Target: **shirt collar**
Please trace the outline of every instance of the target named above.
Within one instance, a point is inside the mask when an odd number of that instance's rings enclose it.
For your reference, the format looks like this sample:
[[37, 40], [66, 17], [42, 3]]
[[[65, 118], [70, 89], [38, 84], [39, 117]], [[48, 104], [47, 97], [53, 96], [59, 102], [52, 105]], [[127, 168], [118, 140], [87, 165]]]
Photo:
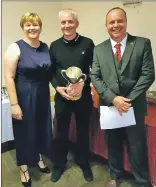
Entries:
[[[122, 45], [120, 46], [126, 46], [126, 45], [128, 34], [126, 34], [126, 35], [121, 42], [118, 42]], [[112, 47], [116, 47], [114, 46], [118, 43], [110, 38], [111, 43]]]
[[76, 33], [76, 37], [75, 38], [71, 40], [65, 40], [67, 39], [63, 38], [64, 43], [69, 44], [76, 43], [79, 38], [79, 35], [80, 34]]

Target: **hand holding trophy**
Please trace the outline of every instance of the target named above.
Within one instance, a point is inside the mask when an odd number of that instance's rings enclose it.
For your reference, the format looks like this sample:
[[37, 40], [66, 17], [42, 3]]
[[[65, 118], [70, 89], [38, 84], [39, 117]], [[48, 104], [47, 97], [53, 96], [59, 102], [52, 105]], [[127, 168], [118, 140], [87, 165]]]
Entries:
[[71, 67], [70, 67], [66, 70], [61, 70], [61, 73], [64, 78], [68, 81], [68, 83], [66, 91], [68, 95], [73, 96], [71, 99], [72, 100], [79, 100], [81, 98], [83, 85], [85, 83], [81, 83], [84, 82], [86, 79], [86, 74], [83, 74], [80, 68], [73, 66]]

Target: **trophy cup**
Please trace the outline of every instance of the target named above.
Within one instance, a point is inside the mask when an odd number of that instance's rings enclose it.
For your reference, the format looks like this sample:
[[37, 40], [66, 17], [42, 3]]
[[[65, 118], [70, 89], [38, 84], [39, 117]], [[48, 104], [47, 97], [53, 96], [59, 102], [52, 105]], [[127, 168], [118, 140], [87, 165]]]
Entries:
[[[68, 82], [67, 90], [66, 91], [69, 96], [70, 94], [70, 90], [69, 85], [72, 84], [78, 83], [80, 80], [80, 79], [84, 79], [82, 80], [85, 81], [87, 77], [86, 74], [83, 74], [80, 68], [73, 66], [71, 67], [70, 67], [66, 70], [61, 70], [61, 73], [62, 75]], [[80, 99], [82, 94], [78, 95], [80, 96], [75, 96], [70, 100], [76, 100]]]

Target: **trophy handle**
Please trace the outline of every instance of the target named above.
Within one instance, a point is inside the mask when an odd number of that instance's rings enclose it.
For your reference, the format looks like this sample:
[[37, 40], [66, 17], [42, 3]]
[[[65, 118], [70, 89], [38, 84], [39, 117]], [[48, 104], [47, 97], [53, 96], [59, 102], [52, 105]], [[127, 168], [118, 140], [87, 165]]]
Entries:
[[61, 75], [68, 81], [69, 81], [66, 75], [66, 70], [61, 70]]
[[85, 81], [87, 77], [86, 74], [82, 74], [79, 78], [78, 80], [80, 80], [82, 77], [83, 81]]

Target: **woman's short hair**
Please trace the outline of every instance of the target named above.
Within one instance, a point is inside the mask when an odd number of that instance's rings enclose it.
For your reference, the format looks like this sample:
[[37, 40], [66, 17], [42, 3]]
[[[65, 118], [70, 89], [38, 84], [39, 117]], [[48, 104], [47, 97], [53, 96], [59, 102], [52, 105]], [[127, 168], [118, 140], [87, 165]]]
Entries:
[[39, 14], [34, 13], [30, 13], [29, 12], [25, 13], [22, 17], [21, 16], [20, 25], [23, 30], [24, 23], [29, 21], [33, 23], [34, 22], [38, 22], [38, 23], [41, 29], [42, 27], [42, 22], [39, 16], [37, 15]]
[[59, 11], [59, 16], [60, 18], [62, 14], [67, 13], [72, 15], [74, 19], [78, 21], [78, 16], [77, 12], [76, 12], [73, 10], [69, 8], [64, 8], [66, 9], [61, 9], [63, 10]]

